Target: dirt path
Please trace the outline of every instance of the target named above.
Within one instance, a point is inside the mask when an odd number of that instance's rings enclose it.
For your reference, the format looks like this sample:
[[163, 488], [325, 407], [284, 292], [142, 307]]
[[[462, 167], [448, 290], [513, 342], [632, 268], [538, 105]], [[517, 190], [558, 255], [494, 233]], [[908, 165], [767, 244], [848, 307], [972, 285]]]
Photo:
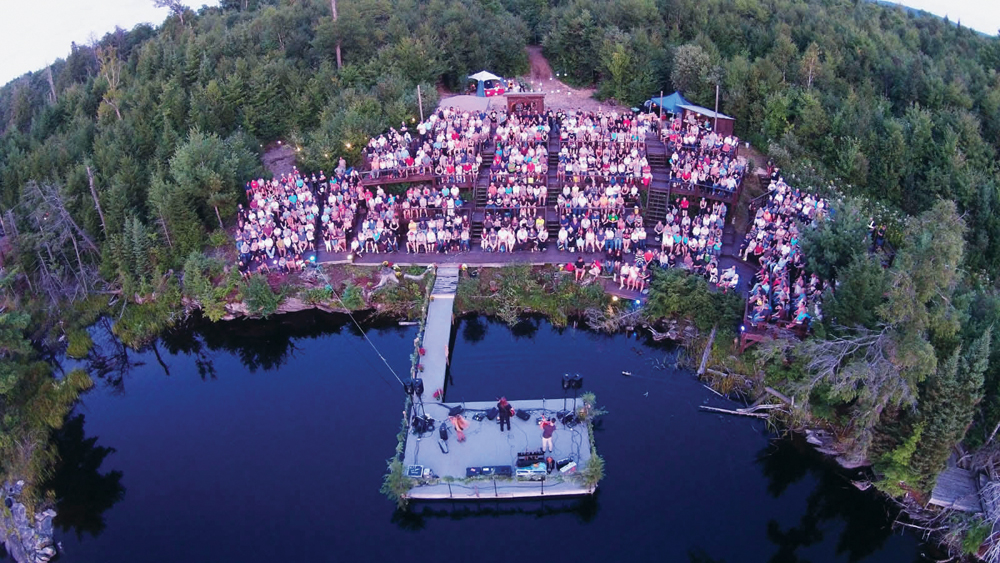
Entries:
[[595, 90], [591, 88], [576, 89], [567, 85], [555, 77], [550, 65], [542, 53], [542, 48], [538, 46], [527, 46], [527, 50], [530, 66], [529, 75], [520, 78], [530, 84], [533, 91], [540, 91], [546, 93], [545, 102], [546, 108], [563, 109], [581, 109], [587, 111], [622, 111], [623, 107], [601, 102], [593, 98]]
[[266, 148], [262, 158], [262, 162], [266, 170], [270, 172], [275, 177], [280, 177], [282, 174], [291, 173], [295, 165], [295, 153], [289, 145], [279, 145], [275, 144]]
[[543, 55], [541, 46], [528, 46], [527, 49], [530, 67], [530, 78], [532, 81], [547, 80], [553, 77], [553, 74], [550, 65]]

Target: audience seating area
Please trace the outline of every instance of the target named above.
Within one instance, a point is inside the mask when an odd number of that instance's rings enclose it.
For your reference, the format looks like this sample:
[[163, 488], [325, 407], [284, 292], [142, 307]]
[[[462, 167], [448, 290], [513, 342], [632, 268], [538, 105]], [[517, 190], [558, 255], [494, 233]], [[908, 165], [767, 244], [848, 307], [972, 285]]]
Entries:
[[[737, 272], [719, 269], [728, 205], [681, 192], [672, 199], [665, 219], [653, 227], [644, 215], [644, 198], [655, 166], [647, 156], [647, 142], [655, 132], [658, 120], [651, 114], [549, 111], [545, 113], [465, 112], [442, 108], [412, 129], [403, 124], [371, 139], [362, 150], [365, 164], [362, 170], [349, 169], [343, 158], [332, 175], [294, 173], [272, 180], [257, 179], [247, 184], [248, 209], [241, 209], [237, 242], [241, 271], [298, 271], [310, 260], [353, 259], [370, 253], [529, 252], [561, 252], [567, 255], [565, 266], [583, 280], [587, 275], [611, 277], [621, 288], [644, 289], [652, 267], [683, 267], [726, 289], [738, 286]], [[742, 172], [734, 153], [737, 140], [690, 131], [686, 141], [697, 138], [698, 149], [679, 148], [688, 158], [709, 158], [722, 181]]]

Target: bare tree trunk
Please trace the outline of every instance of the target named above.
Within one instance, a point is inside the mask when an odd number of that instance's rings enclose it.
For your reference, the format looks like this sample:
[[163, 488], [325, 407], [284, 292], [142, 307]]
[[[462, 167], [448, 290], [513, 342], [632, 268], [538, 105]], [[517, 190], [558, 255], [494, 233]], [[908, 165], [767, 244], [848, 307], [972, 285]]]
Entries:
[[74, 247], [75, 252], [79, 268], [80, 268], [80, 274], [79, 278], [83, 287], [85, 291], [89, 291], [89, 289], [86, 280], [86, 270], [83, 263], [75, 237], [71, 236], [70, 238]]
[[50, 102], [54, 104], [57, 100], [57, 96], [56, 93], [52, 74], [51, 65], [46, 68], [47, 80], [50, 87]]
[[96, 209], [99, 215], [102, 227], [102, 231], [107, 235], [107, 231], [106, 224], [102, 209], [100, 205], [98, 196], [96, 191], [94, 179], [90, 166], [88, 165], [86, 169], [88, 175], [90, 191], [95, 204]]
[[169, 232], [165, 219], [163, 217], [162, 213], [158, 213], [158, 218], [161, 228], [162, 229], [167, 243], [171, 250], [173, 249], [173, 246]]
[[217, 206], [213, 206], [213, 208], [217, 216], [218, 221], [220, 226], [220, 229], [224, 230], [225, 228], [220, 214]]
[[[336, 57], [337, 67], [339, 71], [342, 67], [341, 42], [338, 36], [336, 47]], [[331, 8], [332, 18], [335, 23], [338, 19], [337, 0], [331, 0]]]

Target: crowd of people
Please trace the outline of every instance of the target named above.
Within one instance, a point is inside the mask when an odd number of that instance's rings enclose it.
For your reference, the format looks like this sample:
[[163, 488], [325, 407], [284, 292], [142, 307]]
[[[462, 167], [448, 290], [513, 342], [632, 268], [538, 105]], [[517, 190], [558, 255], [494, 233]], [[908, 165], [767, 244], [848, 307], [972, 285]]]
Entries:
[[486, 210], [484, 218], [480, 246], [485, 252], [543, 251], [547, 248], [548, 234], [543, 216], [518, 215], [507, 211], [494, 211]]
[[625, 114], [577, 111], [558, 115], [560, 146], [557, 168], [557, 178], [560, 184], [585, 185], [604, 187], [613, 187], [618, 190], [638, 184], [648, 186], [652, 178], [651, 170], [646, 157], [646, 136], [653, 124], [648, 114]]
[[739, 139], [732, 135], [721, 135], [701, 125], [689, 114], [689, 119], [685, 120], [678, 116], [671, 120], [668, 125], [661, 130], [661, 136], [667, 148], [670, 168], [669, 177], [673, 187], [680, 189], [693, 190], [696, 185], [720, 194], [735, 193], [746, 170], [746, 158], [737, 155]]
[[547, 117], [539, 113], [509, 114], [501, 113], [497, 116], [498, 122], [493, 140], [496, 147], [493, 160], [490, 166], [490, 182], [500, 189], [507, 190], [516, 186], [523, 192], [532, 192], [535, 186], [547, 184], [548, 152], [547, 146], [550, 129]]
[[459, 111], [453, 108], [441, 108], [417, 125], [415, 137], [405, 123], [369, 140], [363, 151], [372, 178], [377, 179], [385, 176], [400, 178], [413, 175], [424, 176], [433, 174], [449, 183], [465, 183], [473, 181], [482, 163], [482, 158], [479, 154], [480, 146], [489, 140], [493, 121], [485, 112]]
[[290, 174], [285, 174], [271, 180], [260, 178], [247, 182], [245, 187], [247, 206], [239, 205], [236, 238], [240, 270], [245, 274], [255, 268], [265, 271], [276, 270], [286, 273], [302, 269], [306, 263], [302, 256], [309, 250], [315, 250], [315, 238], [316, 220], [319, 215], [319, 207], [315, 197], [317, 190], [325, 181], [325, 175], [304, 175], [296, 170]]
[[327, 252], [345, 252], [348, 248], [348, 240], [354, 232], [355, 219], [358, 213], [360, 203], [364, 198], [360, 174], [354, 169], [348, 174], [345, 161], [341, 159], [333, 177], [328, 182], [321, 170], [319, 179], [321, 184], [320, 198], [325, 198], [325, 202], [320, 219], [320, 223], [323, 230], [324, 245]]
[[408, 188], [405, 193], [405, 197], [400, 204], [404, 221], [431, 216], [440, 213], [452, 218], [461, 209], [465, 202], [461, 197], [461, 191], [457, 185], [446, 185], [439, 188], [435, 188], [429, 185]]
[[495, 149], [493, 160], [490, 166], [483, 225], [480, 246], [486, 252], [543, 251], [548, 238], [545, 222], [545, 207], [548, 201], [547, 175], [548, 171], [548, 142], [551, 128], [549, 115], [532, 112], [510, 113], [496, 113], [497, 125], [494, 137]]
[[398, 250], [399, 221], [398, 204], [396, 195], [387, 195], [381, 186], [377, 186], [374, 194], [368, 189], [364, 190], [365, 216], [360, 225], [355, 240], [351, 242], [351, 251], [357, 255], [364, 253], [374, 253], [393, 252]]
[[[720, 270], [718, 263], [728, 208], [724, 203], [682, 196], [669, 205], [666, 218], [650, 230], [640, 210], [639, 189], [651, 175], [645, 152], [645, 136], [651, 125], [651, 116], [594, 112], [491, 114], [448, 110], [438, 110], [412, 132], [404, 125], [372, 139], [363, 150], [375, 174], [435, 173], [443, 185], [410, 185], [403, 193], [387, 193], [382, 186], [364, 186], [362, 172], [348, 168], [343, 158], [332, 175], [292, 173], [272, 180], [255, 180], [247, 183], [247, 209], [241, 209], [237, 243], [242, 271], [278, 269], [287, 273], [303, 268], [319, 237], [326, 252], [377, 253], [389, 252], [438, 253], [469, 251], [473, 241], [471, 217], [458, 184], [478, 170], [481, 143], [495, 143], [479, 247], [488, 252], [545, 251], [550, 243], [563, 253], [604, 255], [588, 263], [570, 262], [567, 266], [579, 278], [609, 276], [623, 289], [644, 290], [654, 267], [682, 267], [726, 289], [736, 287], [739, 278], [734, 269]], [[822, 214], [823, 203], [817, 211], [800, 211], [818, 203], [781, 184], [756, 218], [752, 246], [742, 250], [761, 259], [763, 280], [754, 289], [767, 293], [772, 309], [789, 308], [781, 289], [772, 281], [794, 270], [802, 259], [781, 260], [782, 243], [798, 244], [784, 215], [792, 205], [798, 214]], [[738, 140], [683, 128], [671, 150], [690, 151], [699, 158], [716, 159], [726, 174]], [[559, 174], [560, 184], [553, 203], [547, 183], [549, 136], [560, 135]], [[559, 219], [558, 231], [547, 226], [545, 207], [554, 203]]]
[[758, 209], [740, 251], [744, 261], [754, 256], [761, 266], [755, 277], [756, 282], [749, 292], [750, 324], [755, 327], [765, 323], [772, 323], [787, 327], [808, 329], [813, 319], [822, 320], [822, 295], [826, 284], [815, 273], [809, 274], [805, 268], [805, 259], [801, 251], [799, 224], [810, 225], [828, 214], [827, 202], [823, 199], [790, 187], [780, 177], [771, 181], [767, 202]]
[[723, 234], [729, 208], [725, 203], [701, 198], [697, 205], [692, 205], [685, 195], [668, 206], [665, 220], [657, 223], [654, 229], [664, 260], [668, 267], [678, 266], [706, 277], [710, 283], [715, 284], [727, 289], [735, 287], [739, 280], [727, 277], [724, 282], [718, 267], [718, 260], [721, 255]]
[[409, 221], [407, 228], [406, 241], [406, 253], [433, 253], [468, 252], [471, 248], [470, 222], [468, 213], [458, 213], [446, 217], [443, 213], [438, 213], [433, 217], [422, 217]]

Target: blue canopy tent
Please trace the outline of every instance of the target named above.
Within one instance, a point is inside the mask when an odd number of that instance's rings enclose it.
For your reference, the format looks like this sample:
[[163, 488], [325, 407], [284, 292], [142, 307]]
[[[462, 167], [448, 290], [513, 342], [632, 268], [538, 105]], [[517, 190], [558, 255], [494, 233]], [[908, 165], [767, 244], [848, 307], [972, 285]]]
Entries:
[[662, 107], [665, 112], [675, 114], [681, 111], [680, 105], [689, 105], [692, 103], [687, 100], [677, 91], [667, 96], [659, 97], [654, 97], [646, 101], [644, 105], [648, 110], [652, 111], [654, 107]]
[[502, 95], [504, 92], [503, 82], [501, 78], [484, 70], [468, 77], [469, 79], [477, 82], [477, 89], [476, 96], [482, 97], [498, 95]]

